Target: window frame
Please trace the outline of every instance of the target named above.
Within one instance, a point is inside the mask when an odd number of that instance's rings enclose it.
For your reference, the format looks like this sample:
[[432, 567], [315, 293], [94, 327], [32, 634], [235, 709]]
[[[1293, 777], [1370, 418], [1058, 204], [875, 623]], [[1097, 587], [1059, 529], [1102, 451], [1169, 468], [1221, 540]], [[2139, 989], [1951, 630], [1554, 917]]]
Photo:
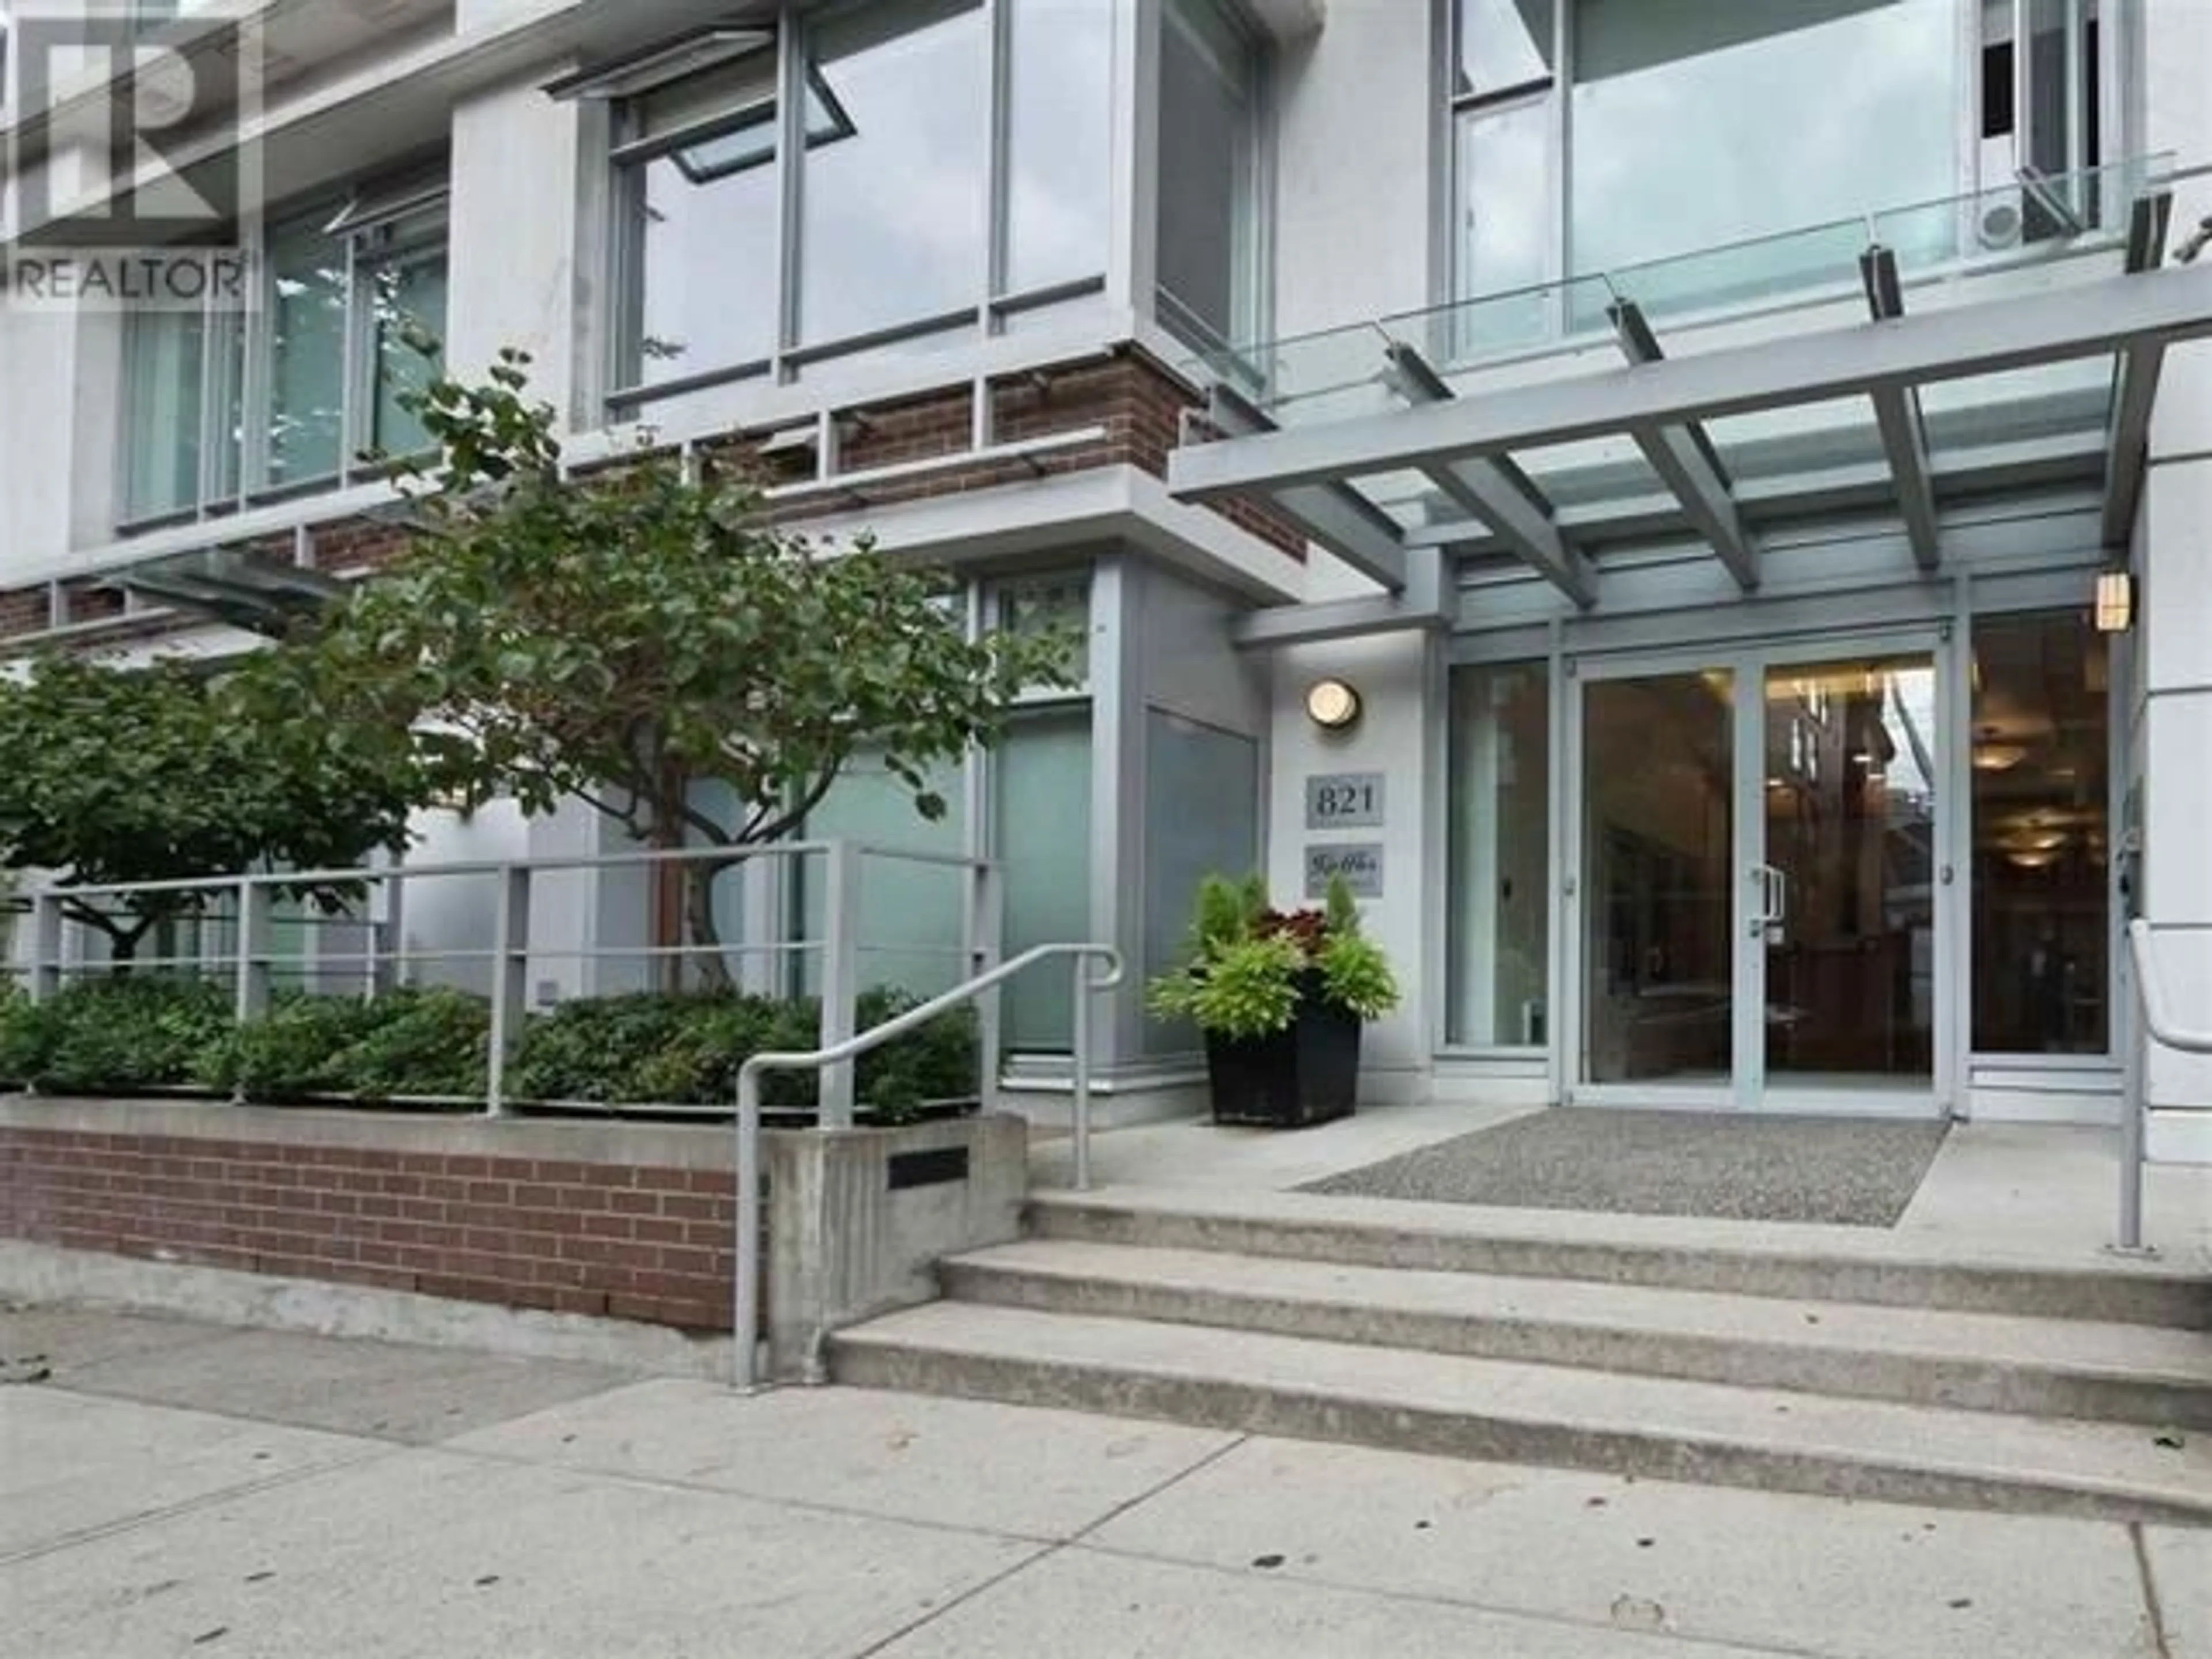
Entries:
[[[151, 313], [135, 313], [126, 319], [118, 377], [120, 441], [115, 447], [113, 524], [118, 536], [226, 517], [252, 507], [332, 492], [383, 477], [383, 465], [358, 459], [374, 441], [377, 396], [376, 320], [373, 296], [374, 275], [389, 264], [444, 262], [450, 276], [451, 236], [449, 183], [414, 190], [391, 211], [369, 214], [348, 225], [348, 216], [392, 173], [371, 174], [351, 187], [322, 191], [285, 204], [240, 235], [258, 290], [252, 307], [242, 313], [209, 302], [202, 310], [198, 475], [191, 502], [149, 512], [138, 511], [131, 490], [146, 434], [137, 422], [139, 357], [136, 339]], [[343, 245], [346, 307], [341, 341], [338, 465], [335, 471], [273, 483], [269, 479], [275, 273], [267, 256], [276, 238], [309, 225]], [[220, 435], [231, 422], [226, 409], [234, 388], [240, 414], [234, 439]], [[441, 322], [441, 337], [450, 329], [450, 314]]]
[[[815, 34], [877, 0], [848, 0], [817, 11], [786, 9], [770, 23], [775, 40], [757, 50], [774, 54], [774, 150], [752, 166], [775, 168], [778, 295], [775, 328], [769, 352], [648, 384], [643, 378], [644, 295], [643, 195], [647, 166], [678, 149], [743, 129], [762, 100], [712, 114], [677, 131], [647, 138], [636, 133], [641, 100], [716, 72], [709, 68], [632, 92], [612, 101], [610, 143], [605, 153], [612, 210], [603, 264], [610, 301], [606, 328], [598, 354], [605, 389], [595, 401], [601, 421], [653, 422], [656, 410], [691, 394], [750, 380], [779, 386], [795, 383], [809, 368], [881, 348], [969, 328], [985, 341], [1006, 336], [1015, 319], [1052, 306], [1108, 293], [1112, 256], [1111, 225], [1103, 227], [1097, 272], [1017, 290], [1005, 283], [1009, 242], [1013, 0], [975, 0], [982, 19], [989, 95], [975, 118], [982, 124], [984, 169], [975, 185], [982, 192], [987, 249], [981, 290], [960, 306], [855, 333], [810, 341], [800, 331], [803, 156], [854, 128], [852, 118], [813, 59]], [[817, 99], [835, 125], [829, 133], [812, 131], [812, 106]], [[1110, 65], [1100, 65], [1100, 96], [1114, 97]], [[1103, 170], [1113, 167], [1109, 150], [1097, 159]], [[748, 168], [714, 174], [708, 184]], [[1095, 0], [1120, 7], [1129, 0]]]

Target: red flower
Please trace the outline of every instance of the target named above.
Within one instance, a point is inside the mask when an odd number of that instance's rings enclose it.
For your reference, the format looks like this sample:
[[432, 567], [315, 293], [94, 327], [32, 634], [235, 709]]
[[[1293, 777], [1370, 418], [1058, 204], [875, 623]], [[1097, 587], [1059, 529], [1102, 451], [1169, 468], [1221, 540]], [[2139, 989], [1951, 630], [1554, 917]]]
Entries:
[[1286, 912], [1272, 909], [1262, 914], [1255, 930], [1260, 938], [1287, 937], [1292, 939], [1308, 958], [1316, 956], [1327, 940], [1328, 928], [1325, 912], [1316, 908], [1305, 908]]

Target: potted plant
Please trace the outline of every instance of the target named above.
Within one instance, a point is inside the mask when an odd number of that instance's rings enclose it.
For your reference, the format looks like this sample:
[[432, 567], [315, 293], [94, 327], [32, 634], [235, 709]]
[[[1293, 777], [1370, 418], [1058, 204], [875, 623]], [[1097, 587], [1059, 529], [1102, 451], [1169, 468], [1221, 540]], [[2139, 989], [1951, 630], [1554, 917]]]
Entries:
[[1400, 991], [1385, 955], [1361, 932], [1358, 909], [1341, 877], [1330, 881], [1324, 908], [1281, 911], [1272, 907], [1263, 879], [1255, 874], [1241, 883], [1211, 876], [1200, 886], [1189, 953], [1182, 967], [1157, 977], [1149, 987], [1149, 1006], [1161, 1018], [1190, 1019], [1205, 1035], [1215, 1122], [1299, 1127], [1347, 1115], [1354, 1108], [1362, 1025], [1396, 1006]]

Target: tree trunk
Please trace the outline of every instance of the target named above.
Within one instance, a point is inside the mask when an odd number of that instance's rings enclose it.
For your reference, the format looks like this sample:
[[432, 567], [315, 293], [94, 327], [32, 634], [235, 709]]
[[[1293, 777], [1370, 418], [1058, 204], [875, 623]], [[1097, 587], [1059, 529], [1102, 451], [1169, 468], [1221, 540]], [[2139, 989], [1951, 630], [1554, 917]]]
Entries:
[[735, 988], [723, 951], [713, 906], [714, 882], [728, 866], [718, 861], [700, 861], [684, 868], [685, 915], [690, 945], [705, 948], [685, 960], [696, 965], [699, 988], [710, 993], [727, 994]]

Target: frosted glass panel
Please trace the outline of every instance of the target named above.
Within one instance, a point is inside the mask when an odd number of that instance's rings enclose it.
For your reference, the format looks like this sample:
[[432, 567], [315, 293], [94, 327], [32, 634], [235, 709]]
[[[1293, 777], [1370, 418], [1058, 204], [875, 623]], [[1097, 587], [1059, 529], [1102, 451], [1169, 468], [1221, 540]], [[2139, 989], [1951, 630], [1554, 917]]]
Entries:
[[128, 410], [126, 518], [143, 519], [190, 508], [198, 503], [201, 447], [200, 404], [205, 341], [205, 325], [198, 315], [149, 311], [132, 319], [128, 344]]
[[[1193, 904], [1198, 884], [1209, 873], [1239, 878], [1256, 867], [1259, 860], [1259, 765], [1257, 741], [1156, 709], [1147, 714], [1144, 970], [1146, 979], [1180, 961], [1188, 936]], [[1200, 1046], [1198, 1034], [1187, 1024], [1169, 1024], [1147, 1018], [1146, 1053], [1156, 1054], [1188, 1053]]]
[[[949, 989], [963, 979], [965, 886], [957, 869], [870, 857], [862, 861], [860, 902], [860, 977], [862, 987], [886, 986], [925, 997]], [[883, 767], [879, 756], [857, 756], [806, 822], [806, 840], [842, 839], [896, 850], [960, 856], [968, 848], [961, 767], [942, 768], [931, 784], [949, 803], [945, 817], [931, 823], [915, 811], [912, 791]], [[823, 936], [823, 859], [806, 858], [801, 878], [804, 939], [819, 941]], [[805, 954], [801, 979], [807, 994], [817, 994], [821, 984], [818, 952]]]
[[1541, 1045], [1547, 1041], [1550, 743], [1549, 675], [1544, 664], [1457, 670], [1453, 679], [1449, 814], [1448, 1041], [1471, 1047]]
[[[1041, 944], [1085, 941], [1094, 937], [1090, 897], [1091, 802], [1091, 715], [1086, 708], [1075, 714], [1046, 715], [1022, 720], [1011, 730], [995, 755], [998, 821], [997, 854], [1005, 879], [1006, 908], [1003, 951], [1009, 957]], [[1006, 1046], [1012, 1049], [1066, 1051], [1072, 1043], [1072, 967], [1041, 967], [1008, 984], [1003, 1002]]]

